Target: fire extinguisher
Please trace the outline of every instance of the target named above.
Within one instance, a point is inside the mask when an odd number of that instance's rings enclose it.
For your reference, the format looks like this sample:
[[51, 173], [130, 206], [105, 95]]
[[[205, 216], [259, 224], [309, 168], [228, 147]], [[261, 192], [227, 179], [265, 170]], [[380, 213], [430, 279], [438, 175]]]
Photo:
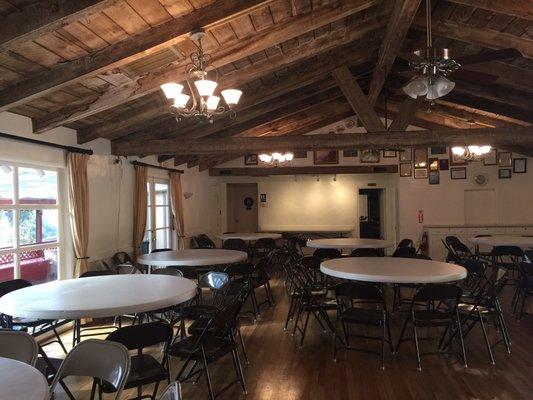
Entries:
[[418, 223], [423, 223], [424, 221], [424, 213], [422, 209], [421, 209], [419, 210], [418, 211]]

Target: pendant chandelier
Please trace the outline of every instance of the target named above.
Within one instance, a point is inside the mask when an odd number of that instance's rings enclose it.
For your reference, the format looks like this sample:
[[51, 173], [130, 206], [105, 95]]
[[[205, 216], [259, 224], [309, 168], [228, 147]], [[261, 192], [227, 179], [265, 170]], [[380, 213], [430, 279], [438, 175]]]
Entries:
[[167, 99], [173, 100], [173, 104], [170, 107], [170, 111], [175, 117], [178, 122], [184, 119], [194, 118], [200, 121], [208, 121], [212, 123], [215, 116], [227, 114], [231, 118], [235, 118], [235, 112], [233, 108], [239, 101], [243, 91], [235, 89], [227, 89], [220, 91], [221, 97], [214, 94], [218, 84], [216, 80], [209, 80], [207, 70], [210, 66], [210, 56], [204, 53], [202, 41], [205, 35], [204, 31], [192, 32], [190, 38], [198, 50], [190, 55], [191, 62], [186, 69], [186, 80], [190, 95], [183, 93], [184, 86], [175, 82], [162, 83], [161, 87]]
[[409, 96], [415, 99], [418, 97], [425, 97], [427, 101], [432, 101], [446, 95], [452, 91], [456, 84], [446, 77], [461, 66], [454, 60], [449, 58], [449, 49], [433, 47], [432, 39], [431, 16], [431, 4], [430, 0], [426, 0], [426, 23], [427, 27], [426, 38], [426, 50], [415, 50], [414, 54], [417, 60], [410, 62], [410, 66], [418, 72], [418, 75], [409, 81], [402, 89]]
[[477, 145], [472, 145], [468, 146], [460, 146], [452, 147], [451, 151], [455, 157], [463, 160], [470, 161], [480, 161], [487, 154], [491, 151], [492, 147], [488, 145], [479, 146]]
[[294, 157], [293, 153], [289, 152], [283, 153], [277, 152], [273, 152], [271, 153], [263, 153], [258, 156], [259, 160], [264, 163], [271, 165], [278, 165], [283, 164], [287, 162], [290, 162]]

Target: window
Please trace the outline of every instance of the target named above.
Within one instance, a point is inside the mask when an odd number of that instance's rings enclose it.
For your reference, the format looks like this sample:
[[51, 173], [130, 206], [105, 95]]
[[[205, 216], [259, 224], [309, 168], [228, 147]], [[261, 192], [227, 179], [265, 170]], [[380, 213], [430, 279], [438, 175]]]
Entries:
[[172, 248], [171, 233], [171, 214], [169, 194], [169, 184], [168, 180], [163, 180], [154, 178], [150, 178], [147, 184], [148, 201], [146, 231], [144, 240], [149, 243], [149, 252], [155, 249]]
[[35, 284], [57, 279], [61, 246], [60, 235], [59, 197], [58, 170], [33, 166], [25, 166], [0, 162], [0, 281], [4, 281], [19, 278], [25, 279]]

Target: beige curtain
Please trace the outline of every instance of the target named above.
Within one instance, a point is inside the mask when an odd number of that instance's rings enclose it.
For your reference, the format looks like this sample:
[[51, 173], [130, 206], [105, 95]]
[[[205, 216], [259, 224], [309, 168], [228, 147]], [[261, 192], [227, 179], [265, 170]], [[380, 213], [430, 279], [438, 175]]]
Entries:
[[68, 175], [68, 182], [69, 210], [72, 233], [73, 244], [76, 261], [74, 276], [78, 276], [88, 270], [88, 255], [87, 255], [89, 235], [89, 198], [87, 172], [87, 166], [90, 155], [77, 153], [68, 153], [67, 157]]
[[147, 167], [137, 165], [135, 166], [136, 174], [135, 190], [134, 227], [134, 262], [140, 254], [140, 249], [145, 233], [147, 213]]
[[174, 224], [174, 228], [176, 232], [178, 241], [178, 250], [184, 249], [185, 245], [184, 238], [184, 223], [183, 200], [183, 196], [180, 175], [180, 173], [170, 172], [170, 195], [171, 207], [173, 216]]

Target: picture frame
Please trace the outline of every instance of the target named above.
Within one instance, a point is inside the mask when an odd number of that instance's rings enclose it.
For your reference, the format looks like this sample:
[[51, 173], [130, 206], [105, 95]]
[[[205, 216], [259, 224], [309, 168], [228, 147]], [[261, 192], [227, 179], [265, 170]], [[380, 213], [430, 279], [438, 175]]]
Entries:
[[428, 164], [428, 152], [427, 148], [415, 148], [414, 151], [413, 155], [414, 161], [414, 167], [417, 168], [426, 168], [427, 170]]
[[459, 167], [457, 168], [450, 168], [450, 178], [453, 180], [465, 180], [466, 178], [466, 167]]
[[410, 148], [406, 149], [402, 150], [404, 151], [400, 151], [399, 158], [400, 162], [411, 162], [412, 160], [412, 149]]
[[468, 161], [459, 157], [458, 157], [451, 152], [450, 153], [449, 165], [452, 166], [458, 166], [467, 165], [468, 163]]
[[440, 184], [440, 171], [438, 170], [430, 170], [429, 173], [428, 180], [429, 184], [434, 185]]
[[358, 157], [358, 150], [356, 149], [344, 149], [343, 152], [343, 157], [346, 158], [351, 158]]
[[258, 165], [258, 154], [246, 154], [244, 157], [244, 165]]
[[447, 147], [443, 146], [439, 146], [437, 147], [431, 147], [430, 149], [431, 155], [439, 155], [446, 154], [447, 152]]
[[494, 147], [493, 149], [483, 157], [483, 164], [484, 166], [497, 165], [498, 162], [497, 151]]
[[449, 170], [449, 160], [447, 159], [439, 159], [439, 170], [441, 171], [445, 171]]
[[510, 152], [497, 152], [498, 161], [498, 165], [501, 167], [511, 167], [512, 165], [512, 157]]
[[428, 162], [429, 166], [429, 170], [432, 171], [439, 171], [439, 159], [437, 158], [429, 158]]
[[307, 158], [307, 152], [308, 151], [304, 150], [293, 151], [293, 158], [296, 159], [303, 159]]
[[397, 151], [393, 150], [383, 150], [383, 158], [396, 158], [397, 156]]
[[366, 149], [365, 150], [361, 150], [359, 157], [360, 157], [360, 162], [363, 163], [376, 163], [380, 162], [380, 150]]
[[428, 169], [426, 168], [414, 168], [414, 178], [417, 179], [427, 179], [428, 177]]
[[313, 153], [313, 159], [314, 165], [321, 165], [338, 164], [339, 160], [339, 154], [338, 150], [315, 150]]
[[522, 173], [527, 173], [527, 158], [516, 158], [514, 159], [513, 160], [513, 173], [517, 174]]
[[400, 166], [399, 171], [400, 177], [411, 177], [412, 175], [412, 164], [410, 163], [400, 163]]
[[511, 179], [512, 175], [512, 170], [509, 168], [500, 168], [498, 171], [498, 178], [501, 179]]

